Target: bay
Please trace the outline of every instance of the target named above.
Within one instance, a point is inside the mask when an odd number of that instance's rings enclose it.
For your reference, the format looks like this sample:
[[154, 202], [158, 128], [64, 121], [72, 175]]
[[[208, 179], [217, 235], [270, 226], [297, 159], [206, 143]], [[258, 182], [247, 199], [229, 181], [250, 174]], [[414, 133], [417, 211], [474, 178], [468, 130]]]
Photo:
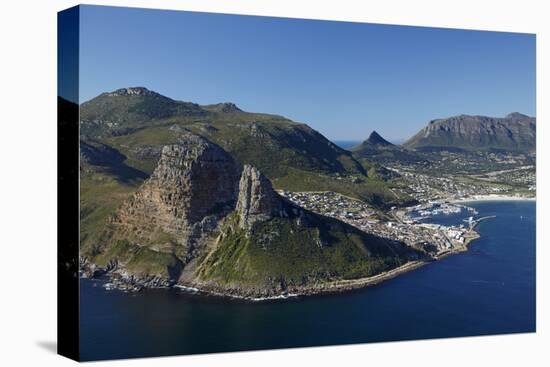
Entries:
[[[372, 287], [333, 295], [324, 295], [255, 303], [210, 296], [198, 296], [175, 289], [151, 289], [136, 293], [126, 293], [116, 290], [104, 290], [102, 280], [81, 279], [81, 311], [81, 359], [90, 360], [157, 356], [327, 345], [514, 333], [534, 332], [536, 327], [535, 262], [536, 256], [535, 201], [492, 201], [468, 203], [478, 210], [480, 216], [497, 215], [494, 219], [484, 221], [476, 228], [482, 237], [472, 243], [468, 252], [453, 255]], [[435, 216], [431, 221], [442, 224], [457, 224], [470, 214], [464, 213]]]

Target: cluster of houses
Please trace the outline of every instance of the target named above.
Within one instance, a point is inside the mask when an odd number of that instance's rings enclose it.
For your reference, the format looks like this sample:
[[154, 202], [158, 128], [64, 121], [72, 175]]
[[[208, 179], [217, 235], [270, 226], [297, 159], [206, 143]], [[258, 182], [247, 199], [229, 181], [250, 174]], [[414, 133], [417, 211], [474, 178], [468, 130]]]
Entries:
[[[406, 215], [397, 215], [399, 210], [393, 210], [389, 213], [382, 215], [364, 202], [347, 197], [334, 192], [299, 192], [279, 191], [281, 195], [298, 205], [319, 214], [339, 219], [363, 231], [396, 241], [403, 242], [410, 246], [417, 248], [426, 246], [430, 246], [432, 252], [437, 253], [454, 248], [456, 245], [465, 244], [465, 228], [451, 227], [421, 223], [412, 220]], [[445, 204], [438, 209], [444, 211], [453, 211], [457, 210], [455, 206]]]

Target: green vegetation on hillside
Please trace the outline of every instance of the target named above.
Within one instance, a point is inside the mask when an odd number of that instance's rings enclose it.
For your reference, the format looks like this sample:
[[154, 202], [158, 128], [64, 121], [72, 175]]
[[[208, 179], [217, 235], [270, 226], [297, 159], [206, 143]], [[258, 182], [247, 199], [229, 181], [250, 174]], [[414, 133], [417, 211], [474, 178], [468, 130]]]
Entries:
[[291, 284], [299, 286], [322, 280], [349, 279], [371, 276], [398, 266], [408, 261], [408, 251], [403, 245], [392, 244], [387, 240], [368, 235], [348, 225], [330, 218], [319, 216], [309, 213], [306, 220], [308, 224], [300, 224], [295, 220], [287, 218], [275, 218], [268, 221], [255, 224], [250, 233], [236, 226], [234, 220], [230, 218], [222, 231], [223, 235], [216, 248], [204, 261], [198, 269], [198, 276], [204, 280], [212, 280], [227, 284], [235, 283], [256, 286]]
[[111, 261], [115, 261], [123, 265], [125, 269], [138, 276], [155, 276], [163, 278], [169, 278], [177, 275], [183, 266], [181, 261], [173, 254], [164, 252], [156, 251], [146, 247], [133, 245], [128, 240], [124, 239], [115, 241], [106, 251], [96, 256], [92, 259], [94, 263], [100, 266], [105, 266]]
[[99, 244], [101, 236], [109, 218], [124, 200], [130, 196], [137, 188], [137, 184], [131, 185], [124, 184], [111, 176], [97, 172], [90, 174], [81, 174], [80, 185], [80, 232], [81, 250], [85, 253], [92, 251], [91, 247]]
[[207, 106], [200, 106], [192, 103], [175, 101], [142, 88], [137, 88], [134, 95], [126, 95], [124, 90], [120, 93], [105, 93], [81, 105], [82, 132], [88, 140], [92, 138], [116, 149], [126, 157], [124, 164], [129, 167], [150, 174], [156, 165], [162, 146], [176, 142], [181, 134], [189, 131], [202, 136], [219, 145], [228, 152], [241, 164], [252, 164], [272, 180], [276, 189], [308, 191], [334, 191], [369, 202], [377, 206], [398, 205], [402, 199], [391, 192], [383, 178], [369, 176], [361, 164], [351, 153], [336, 146], [319, 133], [305, 124], [297, 123], [277, 115], [244, 112], [229, 103]]

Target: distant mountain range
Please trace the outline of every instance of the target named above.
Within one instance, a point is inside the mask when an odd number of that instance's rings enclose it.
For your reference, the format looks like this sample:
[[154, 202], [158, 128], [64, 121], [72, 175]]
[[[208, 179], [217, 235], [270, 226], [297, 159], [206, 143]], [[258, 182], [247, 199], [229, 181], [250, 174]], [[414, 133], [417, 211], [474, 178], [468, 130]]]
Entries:
[[410, 201], [410, 197], [393, 193], [384, 178], [388, 173], [332, 143], [321, 134], [307, 125], [276, 115], [246, 112], [231, 102], [207, 105], [177, 101], [142, 87], [131, 87], [104, 93], [80, 105], [80, 253], [91, 263], [111, 270], [121, 269], [140, 278], [149, 285], [180, 281], [210, 289], [230, 290], [236, 294], [272, 294], [329, 281], [374, 275], [406, 263], [411, 253], [403, 244], [368, 235], [340, 221], [305, 211], [282, 198], [272, 188], [290, 191], [332, 191], [363, 200], [381, 208]]
[[315, 293], [332, 289], [323, 285], [336, 280], [369, 277], [395, 268], [424, 255], [402, 243], [366, 233], [344, 222], [308, 211], [279, 196], [273, 189], [269, 180], [256, 168], [250, 165], [241, 166], [219, 146], [195, 134], [188, 133], [180, 136], [177, 143], [164, 146], [157, 166], [149, 178], [119, 206], [109, 222], [100, 229], [102, 241], [83, 248], [81, 252], [87, 260], [106, 269], [132, 275], [132, 285], [153, 286], [178, 284], [218, 293], [246, 297], [260, 297], [275, 296], [287, 293]]
[[405, 148], [425, 151], [447, 149], [451, 148], [471, 151], [476, 150], [498, 150], [527, 152], [535, 150], [536, 142], [536, 119], [516, 112], [509, 114], [503, 118], [482, 116], [461, 115], [443, 119], [434, 120], [403, 144]]
[[503, 119], [464, 115], [432, 122], [402, 146], [394, 145], [375, 131], [362, 143], [348, 151], [337, 146], [311, 127], [277, 115], [247, 112], [230, 102], [207, 105], [177, 101], [142, 87], [131, 87], [104, 93], [80, 105], [80, 252], [93, 275], [97, 264], [108, 271], [133, 275], [144, 286], [180, 284], [243, 296], [270, 296], [290, 292], [318, 292], [331, 282], [372, 276], [392, 269], [426, 255], [410, 248], [403, 243], [368, 234], [338, 220], [310, 212], [284, 199], [273, 188], [291, 191], [332, 191], [362, 200], [379, 209], [414, 201], [405, 193], [399, 193], [390, 186], [397, 173], [384, 167], [384, 161], [423, 163], [431, 149], [486, 150], [494, 149], [531, 150], [535, 148], [535, 119], [514, 112]]
[[391, 143], [385, 139], [374, 130], [370, 135], [367, 140], [356, 146], [350, 149], [355, 157], [359, 159], [366, 159], [383, 164], [389, 162], [396, 161], [412, 163], [417, 163], [422, 161], [425, 159], [413, 151]]
[[357, 159], [368, 159], [369, 161], [383, 164], [392, 162], [411, 163], [429, 166], [428, 161], [440, 159], [438, 155], [431, 154], [444, 151], [467, 154], [477, 152], [491, 152], [534, 153], [536, 148], [536, 119], [516, 112], [509, 114], [503, 118], [480, 116], [461, 115], [444, 119], [433, 120], [416, 134], [401, 145], [392, 144], [375, 131], [362, 143], [349, 149]]
[[[174, 100], [142, 87], [131, 87], [104, 93], [82, 104], [80, 109], [81, 123], [81, 139], [87, 143], [98, 142], [118, 151], [127, 158], [126, 164], [147, 174], [152, 172], [159, 158], [162, 146], [175, 142], [181, 133], [190, 132], [202, 136], [219, 145], [228, 152], [241, 164], [252, 164], [270, 179], [276, 188], [295, 191], [318, 190], [331, 190], [379, 204], [397, 199], [384, 183], [370, 179], [364, 166], [350, 152], [339, 147], [306, 124], [295, 122], [281, 116], [243, 111], [233, 103], [228, 102], [210, 105], [202, 105]], [[321, 174], [324, 179], [318, 179]]]

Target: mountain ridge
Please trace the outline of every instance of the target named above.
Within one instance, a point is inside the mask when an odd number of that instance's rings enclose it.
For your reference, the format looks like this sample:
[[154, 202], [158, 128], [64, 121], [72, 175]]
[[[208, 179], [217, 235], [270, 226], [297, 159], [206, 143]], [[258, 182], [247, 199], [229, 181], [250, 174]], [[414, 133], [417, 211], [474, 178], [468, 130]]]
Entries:
[[391, 143], [384, 138], [377, 132], [373, 130], [366, 141], [364, 142], [372, 145], [385, 146], [391, 146], [395, 145]]
[[275, 193], [269, 180], [256, 168], [250, 165], [242, 166], [218, 145], [194, 134], [184, 134], [177, 143], [164, 146], [160, 160], [152, 175], [120, 206], [112, 217], [100, 240], [81, 249], [86, 263], [98, 265], [126, 283], [142, 286], [179, 285], [246, 297], [276, 296], [290, 292], [299, 292], [339, 279], [353, 279], [375, 275], [402, 265], [420, 254], [404, 244], [365, 233], [343, 222], [307, 211]]
[[[349, 149], [357, 159], [366, 159], [377, 163], [384, 164], [390, 162], [400, 161], [405, 162], [421, 162], [425, 159], [413, 151], [405, 148], [399, 145], [395, 145], [384, 138], [374, 130], [365, 141]], [[388, 176], [388, 171], [381, 167], [374, 167], [377, 172], [383, 176]]]
[[[298, 122], [276, 115], [246, 112], [231, 102], [208, 105], [176, 101], [142, 87], [118, 88], [115, 92], [103, 93], [81, 105], [81, 133], [84, 141], [93, 140], [112, 147], [127, 157], [126, 163], [136, 169], [150, 174], [158, 161], [162, 146], [177, 141], [178, 135], [188, 132], [200, 135], [219, 145], [228, 152], [241, 164], [251, 164], [259, 168], [273, 183], [276, 188], [296, 191], [319, 190], [332, 190], [381, 205], [385, 202], [399, 199], [392, 194], [384, 182], [370, 179], [363, 164], [356, 160], [351, 153], [335, 145], [318, 132], [306, 124]], [[324, 179], [318, 179], [321, 174]]]
[[468, 115], [464, 114], [442, 119], [436, 119], [431, 121], [416, 134], [404, 143], [403, 147], [410, 149], [422, 150], [450, 148], [468, 150], [488, 150], [493, 149], [515, 151], [533, 151], [536, 143], [536, 118], [521, 114], [516, 111], [503, 117], [491, 117], [479, 115]]

